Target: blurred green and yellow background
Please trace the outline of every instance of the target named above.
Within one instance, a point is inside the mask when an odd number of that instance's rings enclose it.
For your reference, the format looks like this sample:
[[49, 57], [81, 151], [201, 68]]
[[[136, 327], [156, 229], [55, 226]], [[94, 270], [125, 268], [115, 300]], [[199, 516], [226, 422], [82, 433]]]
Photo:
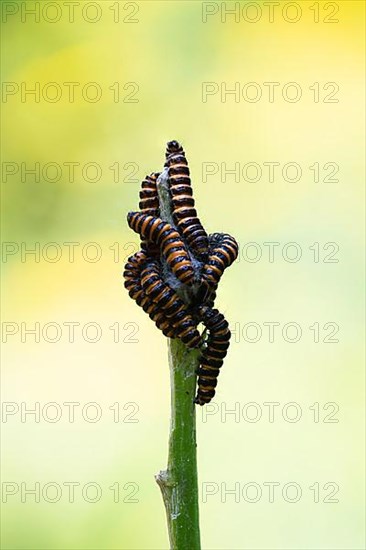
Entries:
[[[232, 345], [223, 368], [213, 406], [198, 411], [198, 447], [202, 544], [204, 549], [364, 549], [363, 478], [364, 418], [363, 325], [364, 3], [359, 1], [277, 3], [271, 20], [268, 2], [226, 2], [237, 14], [225, 16], [225, 3], [184, 1], [80, 2], [72, 9], [67, 2], [3, 2], [2, 35], [2, 185], [3, 291], [2, 546], [11, 549], [160, 549], [168, 547], [164, 508], [153, 475], [166, 465], [170, 391], [166, 340], [130, 298], [122, 286], [121, 273], [126, 256], [137, 250], [138, 240], [125, 223], [126, 212], [137, 208], [139, 183], [146, 173], [162, 168], [166, 140], [179, 139], [188, 155], [198, 212], [208, 232], [225, 231], [236, 236], [243, 253], [222, 279], [217, 304], [234, 329]], [[291, 343], [293, 324], [285, 338], [281, 331], [288, 322], [301, 326], [300, 341]], [[284, 179], [282, 169], [288, 163], [297, 163], [303, 173], [297, 182], [290, 170]], [[256, 179], [247, 163], [260, 165], [263, 175]], [[278, 323], [273, 343], [268, 338], [269, 322]], [[34, 488], [40, 483], [40, 502], [25, 490]], [[265, 163], [278, 163], [272, 182]], [[78, 403], [72, 423], [67, 403]], [[39, 420], [24, 410], [37, 407], [41, 411]], [[74, 502], [69, 502], [69, 486], [76, 482]], [[269, 497], [269, 482], [276, 482], [273, 503]], [[239, 163], [240, 175], [223, 173]], [[275, 82], [273, 102], [269, 100], [269, 82]], [[269, 403], [275, 403], [273, 422], [269, 421]], [[220, 94], [226, 90], [239, 89], [240, 96]], [[287, 259], [300, 250], [302, 255], [296, 263]], [[39, 339], [25, 330], [39, 328]], [[268, 243], [276, 243], [272, 262]], [[237, 486], [241, 494], [224, 494]], [[258, 88], [263, 97], [251, 102]], [[208, 82], [211, 95], [202, 97]], [[302, 491], [297, 503], [292, 491]], [[263, 334], [255, 341], [258, 324]], [[290, 99], [301, 89], [299, 101]], [[254, 501], [259, 486], [263, 495]], [[76, 330], [71, 343], [68, 331]]]

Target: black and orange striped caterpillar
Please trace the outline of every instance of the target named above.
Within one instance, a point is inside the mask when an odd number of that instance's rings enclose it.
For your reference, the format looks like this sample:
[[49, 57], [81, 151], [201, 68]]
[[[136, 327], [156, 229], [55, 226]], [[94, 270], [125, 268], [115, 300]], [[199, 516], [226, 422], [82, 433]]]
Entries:
[[141, 274], [141, 281], [142, 287], [146, 295], [163, 310], [164, 314], [169, 318], [178, 338], [190, 348], [194, 348], [199, 346], [201, 342], [201, 336], [197, 329], [197, 324], [192, 317], [186, 310], [186, 305], [179, 297], [176, 292], [167, 285], [162, 278], [161, 270], [158, 262], [153, 260], [146, 265]]
[[193, 284], [195, 275], [187, 248], [178, 232], [171, 225], [160, 218], [148, 215], [141, 212], [129, 212], [127, 219], [128, 223], [131, 229], [140, 234], [141, 238], [157, 246], [160, 250], [173, 274], [184, 284], [190, 285]]
[[200, 365], [197, 372], [198, 376], [198, 388], [195, 403], [202, 405], [211, 401], [215, 394], [215, 390], [217, 383], [217, 379], [225, 357], [230, 344], [230, 339], [231, 335], [228, 323], [220, 312], [207, 306], [201, 306], [199, 310], [203, 324], [209, 330], [209, 335], [201, 356]]
[[[214, 306], [218, 284], [225, 269], [234, 262], [238, 254], [238, 246], [234, 238], [227, 234], [215, 233], [207, 235], [196, 213], [188, 165], [183, 148], [177, 141], [171, 141], [167, 144], [164, 174], [153, 172], [143, 180], [140, 192], [139, 211], [128, 213], [127, 220], [130, 228], [140, 235], [142, 250], [129, 258], [124, 271], [125, 286], [129, 294], [150, 317], [166, 337], [180, 339], [188, 348], [201, 348], [200, 365], [198, 371], [198, 388], [194, 402], [200, 405], [206, 404], [214, 397], [218, 376], [229, 346], [230, 332], [228, 324], [224, 317]], [[166, 211], [161, 207], [159, 191], [160, 179], [165, 174], [168, 184], [170, 212], [168, 216], [170, 223], [160, 216]], [[205, 327], [208, 336], [205, 342], [197, 327], [201, 322]]]
[[176, 141], [171, 141], [167, 143], [165, 168], [168, 167], [168, 180], [171, 199], [172, 211], [173, 220], [189, 247], [199, 259], [204, 260], [207, 258], [208, 250], [208, 236], [197, 216], [190, 177], [190, 173], [184, 150], [180, 144]]
[[224, 270], [234, 262], [238, 255], [238, 245], [234, 238], [227, 234], [215, 233], [209, 236], [210, 248], [210, 252], [207, 260], [203, 268], [202, 277], [206, 284], [212, 289], [216, 289]]
[[127, 260], [123, 274], [125, 280], [124, 287], [128, 290], [129, 296], [137, 302], [156, 324], [157, 327], [162, 331], [165, 336], [172, 338], [176, 338], [176, 332], [170, 321], [164, 313], [159, 305], [153, 302], [145, 293], [142, 287], [141, 280], [141, 273], [144, 265], [147, 260], [147, 254], [141, 251], [136, 253]]
[[[160, 214], [158, 193], [157, 192], [157, 179], [160, 174], [158, 173], [152, 173], [146, 176], [141, 185], [141, 189], [139, 195], [140, 200], [139, 204], [139, 208], [141, 212], [147, 215], [156, 216], [158, 217]], [[159, 249], [157, 246], [145, 239], [141, 239], [141, 248], [152, 256], [157, 257], [159, 254]]]

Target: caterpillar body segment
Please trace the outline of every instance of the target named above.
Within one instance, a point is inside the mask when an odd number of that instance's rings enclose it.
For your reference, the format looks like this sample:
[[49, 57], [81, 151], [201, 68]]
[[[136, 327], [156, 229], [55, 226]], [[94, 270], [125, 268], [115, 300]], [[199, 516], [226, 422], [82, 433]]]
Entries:
[[180, 339], [190, 348], [195, 348], [199, 346], [201, 342], [201, 336], [197, 329], [197, 324], [188, 312], [185, 304], [179, 297], [174, 290], [167, 285], [162, 278], [158, 261], [149, 261], [142, 271], [141, 276], [142, 287], [146, 295], [152, 300], [159, 305], [164, 313], [169, 319], [175, 331], [176, 337]]
[[[154, 172], [146, 176], [141, 185], [139, 196], [140, 199], [139, 204], [139, 208], [142, 213], [158, 217], [160, 216], [159, 200], [157, 188], [157, 180], [160, 174], [155, 172]], [[147, 240], [142, 238], [141, 241], [141, 248], [152, 256], [154, 257], [158, 257], [160, 252], [158, 246]]]
[[140, 211], [146, 214], [158, 217], [160, 215], [159, 206], [159, 201], [157, 189], [157, 179], [160, 174], [154, 172], [144, 178], [142, 182], [140, 191], [139, 196], [140, 199], [139, 206]]
[[217, 385], [217, 379], [225, 357], [230, 344], [230, 339], [231, 335], [228, 324], [223, 315], [217, 309], [213, 309], [205, 305], [198, 309], [203, 323], [208, 330], [209, 334], [206, 346], [202, 352], [200, 361], [200, 365], [197, 372], [198, 376], [198, 385], [195, 403], [201, 405], [209, 403], [215, 394], [215, 389]]
[[210, 243], [211, 243], [209, 256], [207, 261], [204, 266], [202, 274], [203, 281], [210, 287], [215, 290], [225, 269], [231, 265], [234, 262], [238, 255], [238, 245], [235, 239], [231, 236], [227, 234], [215, 233], [217, 234], [210, 235]]
[[171, 225], [160, 218], [148, 215], [138, 212], [130, 212], [127, 217], [129, 226], [143, 238], [153, 243], [158, 246], [170, 269], [177, 278], [184, 284], [191, 285], [195, 282], [195, 273], [186, 247], [179, 234]]
[[128, 291], [130, 297], [135, 300], [138, 305], [144, 310], [155, 323], [157, 327], [161, 330], [166, 337], [175, 338], [176, 336], [176, 331], [168, 318], [157, 304], [152, 301], [145, 293], [141, 284], [141, 273], [147, 258], [146, 254], [143, 252], [138, 252], [129, 258], [125, 266], [123, 274], [125, 287]]
[[197, 215], [191, 184], [190, 173], [185, 153], [181, 145], [176, 141], [172, 141], [167, 144], [165, 165], [168, 169], [168, 181], [172, 205], [172, 213], [174, 222], [189, 246], [198, 258], [203, 261], [207, 257], [208, 251], [208, 237]]
[[150, 297], [150, 299], [159, 304], [164, 311], [166, 315], [171, 316], [180, 311], [185, 310], [186, 307], [184, 303], [178, 296], [175, 291], [168, 286], [162, 279], [161, 271], [157, 262], [153, 261], [149, 261], [142, 271], [141, 276], [141, 283], [145, 293]]

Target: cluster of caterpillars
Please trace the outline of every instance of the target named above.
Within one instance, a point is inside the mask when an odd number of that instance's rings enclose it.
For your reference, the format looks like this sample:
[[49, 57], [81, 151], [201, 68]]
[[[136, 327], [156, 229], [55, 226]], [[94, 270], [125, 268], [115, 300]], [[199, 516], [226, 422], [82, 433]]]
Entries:
[[[202, 226], [196, 212], [187, 160], [183, 149], [177, 141], [171, 141], [167, 144], [165, 165], [162, 173], [152, 173], [141, 183], [139, 212], [130, 212], [127, 217], [128, 224], [141, 238], [141, 250], [128, 259], [124, 272], [125, 286], [129, 294], [150, 317], [166, 337], [180, 339], [188, 348], [201, 348], [200, 365], [197, 372], [198, 386], [195, 402], [200, 405], [210, 402], [214, 395], [218, 376], [229, 346], [230, 334], [228, 323], [220, 312], [213, 308], [218, 284], [225, 269], [231, 265], [238, 255], [238, 245], [234, 238], [227, 234], [217, 233], [208, 235]], [[169, 210], [167, 215], [162, 203], [162, 194], [164, 185], [168, 194]], [[202, 322], [206, 329], [206, 336], [202, 337], [197, 327]]]

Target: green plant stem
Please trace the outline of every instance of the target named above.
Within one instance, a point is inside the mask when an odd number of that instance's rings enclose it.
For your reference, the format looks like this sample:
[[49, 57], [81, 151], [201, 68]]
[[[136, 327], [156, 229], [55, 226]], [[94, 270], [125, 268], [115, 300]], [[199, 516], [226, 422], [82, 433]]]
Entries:
[[161, 490], [166, 510], [170, 544], [171, 550], [200, 550], [199, 514], [198, 499], [197, 459], [196, 450], [196, 421], [194, 399], [196, 384], [196, 371], [199, 364], [199, 350], [190, 350], [178, 339], [170, 339], [168, 345], [169, 360], [171, 383], [171, 416], [168, 463], [167, 469], [154, 476]]

